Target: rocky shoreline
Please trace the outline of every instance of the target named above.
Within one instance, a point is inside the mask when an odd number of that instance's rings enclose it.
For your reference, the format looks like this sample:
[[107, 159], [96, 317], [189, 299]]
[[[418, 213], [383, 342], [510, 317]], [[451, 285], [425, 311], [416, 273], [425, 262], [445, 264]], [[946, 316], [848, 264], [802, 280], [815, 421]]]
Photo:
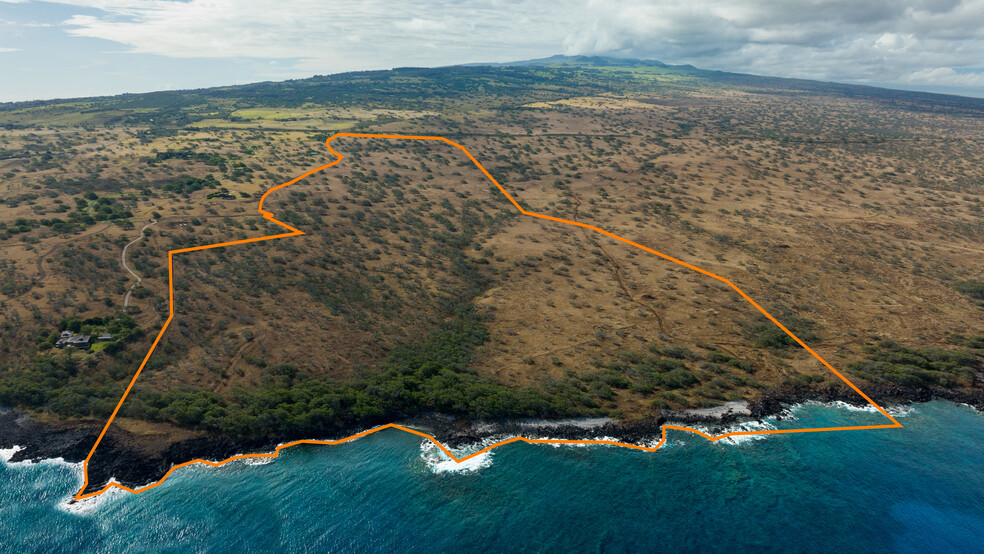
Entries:
[[[758, 420], [779, 414], [788, 406], [813, 401], [825, 403], [839, 401], [858, 406], [868, 405], [856, 392], [844, 387], [830, 386], [821, 388], [797, 389], [775, 389], [764, 392], [758, 399], [747, 403], [732, 403], [724, 409], [711, 410], [669, 411], [656, 416], [623, 422], [601, 418], [590, 420], [470, 422], [437, 415], [423, 415], [407, 419], [398, 423], [430, 434], [449, 447], [473, 444], [494, 436], [522, 436], [533, 438], [584, 439], [605, 436], [632, 443], [647, 441], [660, 437], [664, 423], [707, 426], [713, 433], [735, 423]], [[214, 435], [202, 435], [175, 442], [150, 455], [133, 445], [124, 432], [110, 430], [90, 464], [88, 492], [96, 491], [112, 480], [131, 487], [139, 487], [159, 480], [172, 466], [194, 459], [222, 460], [237, 454], [271, 452], [280, 444], [307, 437], [287, 436], [257, 440], [240, 440]], [[20, 448], [9, 461], [36, 461], [59, 458], [70, 464], [84, 461], [104, 422], [98, 421], [57, 424], [38, 422], [26, 414], [13, 410], [1, 410], [0, 415], [0, 449]], [[984, 390], [968, 391], [875, 387], [865, 392], [883, 406], [926, 402], [936, 399], [968, 404], [984, 412]], [[316, 437], [320, 439], [338, 439], [360, 432], [365, 428], [340, 428], [329, 436]]]

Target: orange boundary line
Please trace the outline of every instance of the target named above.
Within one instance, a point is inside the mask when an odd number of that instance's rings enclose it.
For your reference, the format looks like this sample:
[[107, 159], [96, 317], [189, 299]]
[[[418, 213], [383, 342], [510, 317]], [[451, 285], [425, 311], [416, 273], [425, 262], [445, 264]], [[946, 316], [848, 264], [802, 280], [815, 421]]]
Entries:
[[[597, 444], [617, 446], [650, 452], [656, 451], [666, 443], [666, 429], [692, 432], [713, 442], [729, 437], [740, 436], [872, 429], [902, 428], [901, 424], [744, 292], [729, 280], [710, 272], [591, 225], [525, 210], [513, 197], [479, 162], [465, 147], [444, 137], [407, 135], [339, 132], [328, 138], [325, 143], [326, 147], [337, 159], [266, 191], [259, 201], [258, 212], [265, 218], [292, 232], [168, 251], [169, 303], [169, 315], [110, 417], [83, 463], [84, 483], [73, 500], [81, 500], [97, 496], [114, 487], [136, 494], [160, 486], [175, 470], [197, 463], [218, 467], [234, 460], [250, 458], [276, 458], [283, 449], [302, 444], [325, 445], [338, 445], [389, 428], [396, 429], [422, 437], [432, 442], [454, 461], [460, 463], [500, 446], [516, 442], [532, 444]], [[592, 230], [715, 279], [729, 286], [892, 422], [892, 424], [802, 429], [747, 431], [734, 432], [713, 436], [693, 428], [671, 425], [662, 425], [662, 439], [654, 446], [650, 447], [608, 440], [529, 439], [524, 437], [515, 437], [497, 442], [463, 457], [459, 458], [433, 436], [410, 428], [391, 423], [364, 431], [338, 440], [299, 440], [277, 446], [273, 452], [267, 453], [237, 455], [218, 462], [196, 459], [173, 466], [162, 478], [151, 484], [135, 489], [111, 482], [96, 492], [83, 494], [88, 485], [88, 464], [174, 316], [173, 258], [175, 254], [301, 235], [303, 232], [274, 218], [271, 213], [263, 209], [263, 203], [272, 192], [289, 186], [313, 174], [338, 164], [345, 157], [331, 148], [331, 141], [340, 137], [440, 141], [460, 149], [515, 207], [523, 215], [571, 225]]]

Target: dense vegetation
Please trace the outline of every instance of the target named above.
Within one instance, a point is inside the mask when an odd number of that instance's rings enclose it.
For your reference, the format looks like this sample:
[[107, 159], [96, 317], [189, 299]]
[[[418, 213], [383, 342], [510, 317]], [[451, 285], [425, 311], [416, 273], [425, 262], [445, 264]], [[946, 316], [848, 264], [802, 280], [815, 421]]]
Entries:
[[215, 188], [219, 186], [219, 182], [211, 175], [206, 175], [205, 178], [198, 178], [188, 175], [179, 175], [173, 180], [163, 185], [164, 191], [186, 196], [193, 192], [207, 188]]
[[978, 386], [980, 380], [978, 376], [984, 368], [984, 337], [973, 339], [957, 337], [952, 341], [966, 348], [955, 350], [946, 350], [938, 348], [914, 348], [906, 347], [892, 341], [881, 341], [875, 345], [865, 346], [867, 355], [865, 360], [854, 362], [849, 365], [849, 370], [871, 381], [896, 384], [900, 386], [920, 388], [937, 386], [947, 388], [972, 387]]
[[203, 162], [204, 164], [216, 167], [220, 171], [225, 172], [228, 166], [224, 158], [220, 155], [214, 153], [198, 152], [186, 149], [184, 150], [169, 150], [162, 152], [157, 152], [154, 157], [146, 159], [148, 164], [158, 163], [173, 159], [188, 160], [193, 160]]
[[[132, 376], [132, 369], [142, 356], [142, 352], [126, 348], [128, 344], [141, 338], [145, 334], [130, 315], [121, 312], [111, 316], [87, 318], [70, 317], [61, 319], [53, 328], [39, 328], [33, 340], [38, 352], [28, 364], [0, 363], [0, 405], [50, 411], [67, 417], [108, 417], [123, 391], [122, 383]], [[99, 366], [97, 358], [80, 353], [71, 347], [59, 351], [53, 348], [61, 330], [92, 335], [108, 333], [114, 337], [112, 341], [98, 343], [98, 347], [112, 363]]]
[[970, 280], [958, 282], [953, 287], [958, 291], [965, 294], [978, 301], [984, 304], [984, 281]]
[[[0, 368], [4, 375], [0, 382], [0, 405], [48, 411], [66, 417], [108, 417], [124, 390], [112, 379], [87, 379], [85, 374], [89, 368], [79, 356], [73, 356], [71, 349], [55, 354], [39, 354], [25, 369]], [[120, 365], [112, 369], [118, 378], [123, 378], [128, 370]]]
[[[5, 240], [17, 235], [25, 234], [36, 228], [46, 228], [55, 234], [69, 234], [76, 233], [91, 225], [104, 221], [111, 221], [125, 228], [133, 225], [127, 220], [133, 216], [132, 211], [117, 198], [102, 196], [98, 196], [95, 192], [89, 191], [83, 196], [75, 198], [75, 209], [69, 213], [67, 220], [55, 217], [37, 219], [33, 218], [18, 218], [11, 222], [0, 222], [0, 240]], [[54, 211], [62, 213], [67, 212], [71, 209], [66, 203], [59, 201], [58, 206]], [[21, 239], [27, 242], [35, 242], [38, 238], [25, 236]]]
[[[615, 397], [615, 390], [625, 390], [642, 397], [653, 397], [651, 404], [656, 407], [667, 408], [672, 403], [692, 407], [704, 407], [705, 403], [692, 405], [676, 392], [688, 391], [704, 398], [707, 405], [714, 405], [718, 401], [739, 399], [740, 395], [734, 395], [734, 389], [746, 386], [760, 389], [763, 385], [752, 377], [757, 368], [750, 362], [716, 350], [708, 344], [706, 352], [696, 352], [684, 346], [674, 345], [662, 347], [650, 345], [647, 352], [621, 351], [617, 360], [604, 363], [597, 359], [589, 361], [597, 370], [577, 375], [571, 374], [557, 383], [561, 388], [588, 391], [592, 397], [609, 400]], [[731, 372], [729, 368], [737, 368], [741, 373]]]
[[22, 294], [30, 290], [35, 283], [35, 279], [29, 277], [17, 271], [14, 263], [10, 260], [0, 259], [0, 294], [4, 294], [12, 297]]
[[[747, 323], [743, 325], [743, 333], [752, 343], [755, 347], [775, 351], [781, 351], [798, 345], [792, 337], [769, 320], [764, 317], [760, 317], [754, 323]], [[780, 305], [775, 311], [778, 317], [790, 331], [803, 341], [809, 344], [819, 340], [819, 336], [814, 331], [816, 323], [809, 319], [798, 315], [787, 307]]]
[[[77, 199], [77, 210], [82, 213], [91, 212], [91, 218], [95, 221], [99, 221], [120, 220], [132, 217], [132, 212], [115, 199], [108, 197], [100, 197], [91, 192], [85, 195], [85, 199]], [[85, 200], [92, 201], [86, 204]]]
[[143, 330], [138, 327], [134, 319], [128, 314], [123, 311], [114, 316], [98, 317], [83, 319], [76, 317], [63, 318], [54, 329], [42, 329], [37, 333], [38, 351], [47, 351], [53, 347], [59, 336], [59, 331], [68, 330], [78, 333], [95, 336], [105, 333], [112, 335], [113, 340], [107, 344], [101, 345], [99, 349], [111, 354], [120, 350], [127, 341], [137, 339], [143, 336]]
[[[397, 347], [379, 369], [358, 382], [338, 382], [313, 379], [291, 364], [266, 365], [263, 361], [253, 360], [266, 369], [262, 384], [254, 389], [235, 389], [230, 400], [204, 390], [135, 391], [124, 406], [124, 415], [239, 436], [257, 437], [282, 433], [323, 433], [345, 426], [377, 423], [428, 411], [472, 418], [553, 417], [603, 413], [588, 395], [549, 393], [530, 388], [514, 389], [474, 373], [468, 366], [477, 346], [487, 340], [486, 330], [476, 314], [467, 311], [420, 343]], [[57, 354], [40, 354], [25, 370], [7, 370], [0, 384], [0, 405], [49, 410], [63, 416], [107, 418], [122, 391], [111, 379], [125, 376], [125, 368], [114, 366], [107, 378], [93, 379], [82, 359], [68, 351]], [[132, 321], [125, 314], [108, 321], [70, 319], [62, 322], [67, 329], [92, 332], [104, 329], [128, 336], [134, 335]], [[46, 332], [37, 337], [44, 346], [55, 334]]]
[[585, 399], [542, 392], [531, 388], [515, 389], [476, 374], [468, 367], [476, 347], [489, 338], [479, 318], [473, 312], [466, 312], [420, 343], [396, 348], [381, 367], [366, 379], [348, 383], [312, 379], [301, 369], [289, 364], [270, 366], [259, 360], [253, 361], [266, 369], [263, 383], [256, 389], [236, 389], [229, 400], [211, 392], [199, 390], [140, 391], [123, 407], [126, 415], [240, 436], [261, 436], [283, 434], [325, 433], [343, 426], [378, 423], [426, 412], [434, 412], [471, 418], [553, 417], [591, 413]]

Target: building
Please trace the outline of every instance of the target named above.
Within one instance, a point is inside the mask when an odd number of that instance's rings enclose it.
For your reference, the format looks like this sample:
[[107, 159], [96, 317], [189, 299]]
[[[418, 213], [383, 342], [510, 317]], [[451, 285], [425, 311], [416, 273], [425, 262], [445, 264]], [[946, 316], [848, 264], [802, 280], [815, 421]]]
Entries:
[[83, 349], [89, 349], [91, 345], [91, 335], [73, 335], [68, 342], [68, 346], [72, 346], [76, 348]]
[[56, 341], [55, 346], [59, 348], [62, 348], [66, 346], [73, 335], [73, 332], [69, 330], [65, 330], [60, 333], [60, 338]]
[[81, 349], [89, 349], [91, 345], [91, 335], [85, 335], [75, 334], [71, 331], [65, 330], [60, 333], [60, 338], [56, 341], [55, 346], [61, 348], [68, 346]]

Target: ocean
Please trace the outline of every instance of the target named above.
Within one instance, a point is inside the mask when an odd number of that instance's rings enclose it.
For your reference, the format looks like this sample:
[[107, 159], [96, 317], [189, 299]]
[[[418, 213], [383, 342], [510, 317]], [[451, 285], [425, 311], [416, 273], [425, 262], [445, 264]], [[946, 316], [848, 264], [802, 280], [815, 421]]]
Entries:
[[[34, 464], [0, 464], [0, 552], [61, 552], [316, 551], [320, 552], [585, 551], [878, 552], [984, 552], [984, 417], [971, 408], [941, 401], [893, 410], [906, 428], [772, 436], [711, 443], [692, 434], [670, 431], [668, 444], [654, 454], [607, 446], [507, 445], [459, 466], [417, 437], [391, 429], [339, 446], [303, 446], [285, 450], [279, 459], [264, 463], [238, 462], [220, 468], [192, 467], [179, 471], [162, 486], [137, 496], [119, 491], [79, 505], [66, 503], [81, 482], [80, 466], [51, 461]], [[841, 405], [807, 404], [793, 407], [785, 417], [764, 422], [771, 427], [815, 427], [879, 422], [878, 414]]]

